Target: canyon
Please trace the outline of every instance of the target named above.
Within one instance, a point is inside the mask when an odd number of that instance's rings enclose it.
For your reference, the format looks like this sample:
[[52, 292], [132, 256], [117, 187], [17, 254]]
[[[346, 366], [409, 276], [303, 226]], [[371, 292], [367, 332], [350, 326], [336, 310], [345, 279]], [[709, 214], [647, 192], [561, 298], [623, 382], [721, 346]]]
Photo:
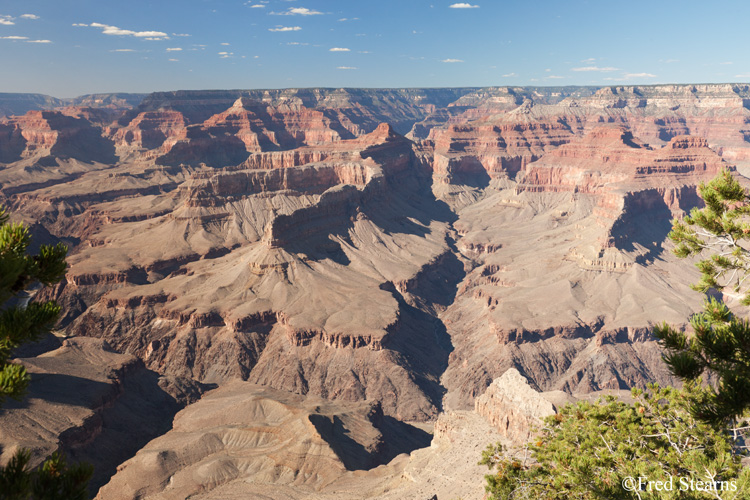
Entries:
[[534, 424], [566, 402], [643, 386], [648, 382], [673, 383], [650, 329], [656, 321], [685, 326], [703, 298], [689, 286], [699, 278], [696, 268], [670, 254], [670, 221], [702, 203], [696, 188], [727, 168], [744, 184], [750, 173], [750, 84], [608, 87], [508, 87], [436, 89], [309, 89], [158, 92], [150, 95], [106, 94], [61, 101], [43, 96], [0, 94], [0, 201], [30, 228], [34, 244], [63, 242], [70, 248], [66, 279], [36, 296], [59, 301], [64, 312], [53, 334], [15, 354], [34, 374], [28, 401], [0, 409], [2, 461], [21, 445], [32, 450], [37, 464], [56, 448], [98, 467], [91, 491], [101, 499], [234, 498], [482, 498], [482, 469], [476, 463], [487, 443], [520, 443]]

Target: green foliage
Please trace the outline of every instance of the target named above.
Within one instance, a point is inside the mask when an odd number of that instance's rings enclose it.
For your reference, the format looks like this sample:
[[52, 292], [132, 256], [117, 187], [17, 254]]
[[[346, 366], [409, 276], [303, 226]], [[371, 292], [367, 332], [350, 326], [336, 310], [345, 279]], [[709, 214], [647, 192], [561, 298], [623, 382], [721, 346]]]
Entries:
[[4, 208], [0, 206], [0, 406], [6, 397], [21, 398], [29, 381], [29, 376], [21, 365], [7, 363], [11, 352], [22, 343], [36, 340], [40, 335], [51, 328], [60, 313], [59, 306], [51, 301], [42, 303], [34, 302], [25, 307], [19, 305], [20, 296], [24, 291], [38, 283], [49, 285], [58, 282], [63, 276], [66, 268], [65, 257], [68, 249], [62, 244], [55, 246], [42, 246], [38, 255], [27, 255], [26, 251], [30, 242], [28, 231], [21, 223], [8, 223], [9, 216]]
[[93, 472], [93, 468], [88, 464], [76, 464], [68, 467], [65, 460], [59, 453], [54, 453], [38, 470], [32, 470], [27, 466], [30, 459], [30, 453], [24, 449], [15, 454], [6, 467], [0, 469], [0, 500], [84, 500], [88, 499], [87, 488], [88, 482]]
[[[23, 294], [36, 284], [51, 285], [59, 281], [65, 273], [67, 248], [61, 244], [56, 246], [42, 246], [38, 255], [26, 255], [30, 240], [28, 230], [21, 224], [11, 224], [4, 208], [0, 206], [0, 406], [8, 396], [19, 400], [26, 391], [30, 378], [24, 366], [10, 361], [12, 350], [25, 342], [33, 341], [50, 329], [58, 317], [61, 308], [53, 302], [33, 302], [23, 306]], [[82, 500], [88, 498], [87, 485], [93, 471], [91, 465], [79, 464], [67, 467], [63, 455], [55, 453], [37, 470], [29, 469], [30, 453], [25, 450], [18, 450], [5, 467], [0, 467], [0, 500]]]
[[[693, 335], [689, 336], [664, 324], [657, 326], [653, 332], [667, 351], [664, 358], [673, 373], [684, 380], [695, 380], [707, 373], [716, 374], [717, 382], [714, 387], [695, 396], [692, 406], [694, 416], [715, 423], [734, 420], [750, 408], [750, 326], [747, 321], [736, 318], [722, 302], [713, 299], [704, 302], [704, 310], [690, 319]], [[706, 203], [703, 209], [695, 208], [683, 221], [675, 220], [669, 236], [676, 244], [674, 252], [679, 257], [709, 254], [696, 264], [701, 273], [701, 279], [693, 288], [704, 293], [712, 289], [721, 291], [728, 287], [741, 296], [743, 304], [750, 305], [750, 290], [747, 279], [750, 274], [750, 252], [746, 249], [750, 235], [750, 200], [746, 191], [727, 169], [707, 184], [700, 184], [699, 193]]]
[[699, 193], [706, 205], [703, 209], [694, 208], [689, 215], [682, 220], [673, 220], [669, 237], [676, 245], [674, 253], [681, 258], [708, 253], [708, 257], [701, 260], [696, 264], [701, 273], [701, 279], [693, 288], [704, 293], [712, 289], [720, 291], [728, 287], [743, 297], [742, 301], [744, 305], [750, 305], [750, 283], [745, 283], [750, 269], [750, 251], [746, 248], [747, 244], [746, 240], [750, 239], [750, 200], [744, 188], [732, 176], [730, 171], [725, 169], [715, 178], [707, 184], [703, 183], [699, 186]]
[[[700, 391], [695, 384], [686, 384], [686, 389], [660, 388], [653, 384], [645, 391], [633, 390], [634, 404], [629, 404], [612, 397], [603, 398], [594, 403], [582, 402], [562, 408], [560, 413], [547, 418], [537, 440], [515, 455], [505, 455], [499, 445], [491, 445], [484, 451], [481, 463], [495, 470], [486, 477], [486, 489], [492, 499], [581, 499], [660, 499], [747, 498], [750, 493], [750, 470], [744, 469], [729, 437], [720, 428], [692, 418], [689, 409], [692, 399]], [[706, 491], [706, 481], [723, 491]]]
[[712, 298], [704, 302], [704, 311], [692, 317], [690, 322], [694, 333], [689, 337], [684, 333], [665, 324], [655, 327], [654, 333], [668, 352], [663, 357], [673, 373], [684, 380], [696, 381], [704, 372], [712, 372], [718, 379], [716, 386], [695, 394], [691, 407], [694, 416], [709, 422], [720, 423], [735, 420], [750, 407], [750, 323], [733, 315], [725, 304]]

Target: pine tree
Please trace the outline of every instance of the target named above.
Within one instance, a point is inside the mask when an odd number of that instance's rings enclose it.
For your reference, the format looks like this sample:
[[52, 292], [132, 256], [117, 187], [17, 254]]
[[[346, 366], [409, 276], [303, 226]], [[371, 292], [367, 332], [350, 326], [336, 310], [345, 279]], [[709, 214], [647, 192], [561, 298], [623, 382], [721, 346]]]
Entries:
[[723, 428], [694, 419], [689, 410], [691, 398], [699, 390], [696, 384], [687, 383], [684, 390], [651, 385], [645, 391], [633, 389], [634, 403], [630, 404], [611, 396], [592, 402], [583, 401], [565, 406], [557, 414], [547, 417], [539, 433], [526, 448], [513, 453], [505, 452], [500, 445], [489, 445], [479, 463], [494, 471], [485, 476], [488, 495], [492, 500], [534, 500], [695, 499], [741, 499], [750, 496], [750, 469], [742, 467], [741, 459], [732, 441]]
[[[667, 352], [664, 357], [672, 372], [680, 378], [693, 381], [710, 372], [716, 376], [717, 382], [714, 387], [699, 394], [693, 399], [693, 414], [698, 418], [716, 423], [733, 421], [750, 408], [750, 325], [747, 320], [738, 318], [721, 302], [712, 298], [705, 301], [703, 312], [693, 316], [690, 322], [693, 332], [690, 336], [665, 324], [655, 327], [654, 332]], [[743, 305], [750, 305], [750, 249], [750, 200], [746, 191], [727, 169], [708, 183], [699, 185], [699, 193], [706, 203], [703, 209], [694, 208], [683, 221], [675, 220], [669, 238], [677, 244], [673, 252], [679, 257], [706, 256], [696, 264], [701, 273], [701, 280], [692, 287], [701, 292], [720, 291], [730, 288], [731, 292], [740, 295]]]
[[690, 214], [681, 221], [676, 219], [672, 221], [673, 228], [668, 237], [677, 244], [673, 252], [680, 258], [710, 254], [696, 264], [701, 273], [701, 280], [692, 287], [699, 292], [707, 292], [712, 289], [720, 291], [730, 287], [734, 293], [742, 295], [742, 305], [750, 305], [750, 282], [746, 281], [750, 275], [750, 251], [747, 247], [750, 239], [750, 201], [746, 191], [726, 168], [707, 184], [701, 182], [698, 192], [705, 203], [705, 208], [693, 208]]
[[[9, 223], [9, 216], [4, 207], [0, 207], [0, 406], [7, 398], [22, 399], [30, 380], [30, 376], [22, 365], [9, 360], [13, 349], [24, 343], [33, 341], [52, 327], [60, 312], [59, 306], [52, 301], [41, 302], [31, 301], [25, 304], [28, 292], [39, 284], [48, 286], [58, 282], [63, 277], [66, 267], [65, 257], [68, 249], [63, 245], [52, 246], [42, 245], [37, 255], [26, 254], [30, 241], [30, 236], [26, 227], [19, 223]], [[87, 485], [92, 473], [91, 465], [79, 464], [67, 467], [63, 455], [55, 453], [37, 470], [29, 469], [30, 453], [25, 450], [19, 450], [5, 467], [0, 467], [0, 500], [83, 500], [88, 498]]]

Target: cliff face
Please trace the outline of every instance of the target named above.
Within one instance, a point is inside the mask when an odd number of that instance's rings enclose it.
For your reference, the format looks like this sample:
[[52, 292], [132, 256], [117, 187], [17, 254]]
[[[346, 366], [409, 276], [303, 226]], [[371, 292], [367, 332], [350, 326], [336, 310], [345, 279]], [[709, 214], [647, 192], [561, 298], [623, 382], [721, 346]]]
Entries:
[[[429, 335], [422, 329], [434, 320], [404, 303], [400, 292], [383, 288], [392, 282], [405, 282], [447, 249], [448, 221], [429, 191], [429, 169], [408, 140], [384, 123], [370, 134], [343, 140], [330, 126], [322, 136], [312, 125], [306, 135], [288, 132], [288, 136], [311, 144], [294, 150], [291, 160], [252, 166], [241, 159], [222, 169], [209, 153], [210, 166], [161, 168], [145, 150], [136, 162], [98, 166], [72, 173], [65, 180], [42, 187], [24, 182], [22, 160], [7, 170], [8, 192], [16, 209], [49, 222], [48, 232], [82, 239], [71, 258], [67, 281], [54, 292], [69, 312], [64, 324], [71, 334], [103, 337], [120, 351], [137, 353], [151, 369], [212, 383], [239, 377], [288, 390], [347, 400], [378, 399], [388, 414], [411, 419], [428, 419], [436, 414], [441, 393], [437, 380], [448, 353], [442, 344], [423, 351], [412, 341]], [[324, 115], [303, 108], [273, 109], [263, 106], [258, 113], [290, 131], [312, 117], [325, 125]], [[209, 131], [223, 123], [229, 137], [238, 137], [244, 129], [231, 120], [256, 113], [255, 104], [241, 101], [225, 113], [215, 115], [202, 126]], [[59, 168], [73, 169], [82, 163], [54, 156]], [[394, 257], [394, 248], [409, 249]], [[274, 136], [273, 130], [262, 129], [266, 137]], [[280, 140], [278, 147], [296, 146]], [[307, 158], [326, 160], [307, 164]], [[279, 362], [291, 355], [295, 362]], [[263, 120], [252, 125], [260, 130]]]
[[0, 127], [6, 131], [5, 140], [0, 148], [5, 154], [9, 163], [27, 158], [46, 156], [63, 159], [73, 159], [86, 162], [114, 163], [116, 159], [113, 144], [102, 136], [102, 130], [86, 118], [73, 116], [54, 111], [30, 111], [24, 116], [7, 118], [0, 122]]
[[[671, 381], [649, 329], [654, 320], [682, 324], [699, 305], [701, 297], [687, 287], [695, 279], [690, 265], [672, 258], [666, 238], [672, 219], [700, 203], [695, 187], [727, 166], [740, 177], [747, 165], [750, 88], [719, 85], [540, 89], [507, 88], [426, 90], [305, 89], [301, 90], [176, 92], [151, 94], [133, 109], [118, 109], [98, 97], [58, 111], [34, 111], [0, 120], [0, 200], [31, 225], [35, 241], [63, 241], [71, 247], [66, 281], [44, 295], [58, 299], [66, 312], [59, 329], [75, 337], [101, 337], [116, 351], [129, 354], [163, 377], [224, 385], [236, 379], [337, 404], [377, 402], [384, 418], [427, 421], [445, 410], [488, 412], [498, 401], [474, 400], [511, 367], [538, 389], [582, 393]], [[336, 412], [329, 412], [315, 429], [336, 430]], [[495, 424], [514, 419], [491, 410]], [[283, 411], [309, 411], [296, 403]], [[165, 471], [178, 462], [163, 461]]]

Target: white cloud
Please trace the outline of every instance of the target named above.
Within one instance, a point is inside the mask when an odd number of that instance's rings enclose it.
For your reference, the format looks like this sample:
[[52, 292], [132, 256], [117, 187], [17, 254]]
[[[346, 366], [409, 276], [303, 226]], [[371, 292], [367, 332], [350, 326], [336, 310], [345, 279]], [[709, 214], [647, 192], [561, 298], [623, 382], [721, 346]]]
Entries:
[[72, 26], [77, 27], [88, 27], [88, 24], [84, 23], [73, 23]]
[[500, 75], [505, 78], [515, 77], [519, 76], [515, 73], [514, 72], [506, 74]]
[[166, 52], [182, 51], [183, 49], [179, 47], [176, 47], [172, 48], [166, 48]]
[[5, 15], [0, 15], [0, 25], [12, 25], [16, 24], [13, 21], [13, 17]]
[[283, 32], [300, 31], [302, 28], [298, 26], [288, 27], [282, 26], [278, 26], [275, 28], [269, 28], [268, 32], [269, 31], [274, 32]]
[[721, 62], [718, 64], [723, 65], [730, 65], [734, 63], [731, 61], [727, 61], [725, 62]]
[[449, 59], [451, 58], [442, 60], [443, 63], [462, 63], [465, 61], [458, 59]]
[[738, 74], [733, 77], [737, 78], [750, 78], [750, 73], [748, 74]]
[[47, 44], [52, 43], [51, 40], [44, 39], [42, 40], [27, 40], [26, 43], [32, 43]]
[[596, 66], [588, 66], [584, 67], [571, 68], [572, 71], [581, 72], [606, 72], [617, 71], [619, 68], [609, 67], [605, 67], [601, 68]]
[[217, 54], [221, 57], [219, 58], [228, 58], [234, 55], [234, 53], [232, 52], [220, 52]]
[[114, 49], [109, 52], [135, 52], [135, 50], [133, 49]]
[[169, 61], [172, 62], [177, 62], [180, 60], [178, 59], [170, 58]]
[[355, 70], [359, 68], [355, 67], [345, 66], [340, 66], [336, 68], [340, 70]]
[[468, 3], [457, 3], [450, 5], [449, 8], [456, 9], [469, 9], [478, 8], [481, 6], [477, 5], [472, 5]]
[[223, 42], [221, 43], [220, 44], [220, 45], [225, 46], [229, 46], [230, 44], [231, 43]]
[[33, 20], [37, 20], [41, 18], [40, 17], [36, 15], [32, 14], [24, 14], [20, 16], [20, 18]]
[[566, 77], [555, 75], [550, 75], [544, 78], [551, 79], [562, 79]]
[[100, 23], [92, 23], [88, 26], [102, 29], [102, 33], [106, 35], [121, 36], [133, 36], [138, 38], [142, 38], [155, 41], [169, 39], [167, 33], [156, 31], [134, 31]]
[[322, 15], [322, 12], [302, 7], [298, 7], [296, 8], [290, 8], [286, 11], [277, 13], [278, 12], [272, 12], [271, 15], [300, 15], [305, 16], [318, 15]]
[[3, 37], [0, 37], [0, 39], [15, 40], [27, 40], [28, 38], [29, 37], [19, 36], [7, 36]]
[[656, 75], [648, 73], [627, 73], [623, 76], [628, 79], [635, 78], [656, 78]]
[[265, 8], [265, 5], [259, 4], [249, 5], [250, 8]]
[[178, 37], [189, 37], [193, 35], [187, 34], [182, 34], [174, 33], [171, 35]]
[[580, 62], [584, 63], [593, 64], [596, 60], [596, 58], [589, 58], [587, 59], [581, 60]]
[[350, 49], [348, 48], [336, 47], [329, 49], [329, 51], [334, 52], [350, 52]]

